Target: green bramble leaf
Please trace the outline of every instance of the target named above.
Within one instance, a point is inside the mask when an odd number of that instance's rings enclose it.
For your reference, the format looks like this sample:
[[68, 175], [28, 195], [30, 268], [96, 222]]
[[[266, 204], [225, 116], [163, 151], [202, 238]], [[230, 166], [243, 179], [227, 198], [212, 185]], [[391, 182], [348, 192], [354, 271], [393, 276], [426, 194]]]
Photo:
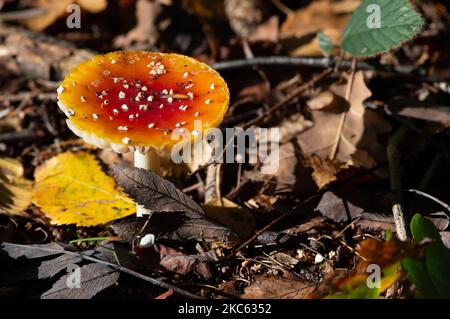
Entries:
[[425, 252], [425, 260], [417, 260], [412, 258], [408, 258], [403, 261], [402, 265], [408, 275], [409, 280], [416, 285], [422, 296], [428, 298], [450, 298], [450, 274], [448, 270], [450, 269], [450, 250], [443, 245], [439, 232], [430, 220], [426, 219], [419, 214], [416, 214], [411, 221], [411, 232], [415, 241], [419, 242], [427, 238], [431, 239], [434, 241], [427, 245]]
[[334, 46], [330, 37], [323, 33], [318, 33], [319, 46], [325, 55], [325, 56], [329, 57], [331, 54], [334, 48]]
[[350, 53], [355, 57], [368, 57], [383, 53], [395, 48], [399, 47], [402, 43], [412, 39], [421, 31], [425, 23], [420, 14], [416, 11], [408, 0], [365, 0], [362, 4], [354, 13], [344, 32], [342, 46], [344, 50]]

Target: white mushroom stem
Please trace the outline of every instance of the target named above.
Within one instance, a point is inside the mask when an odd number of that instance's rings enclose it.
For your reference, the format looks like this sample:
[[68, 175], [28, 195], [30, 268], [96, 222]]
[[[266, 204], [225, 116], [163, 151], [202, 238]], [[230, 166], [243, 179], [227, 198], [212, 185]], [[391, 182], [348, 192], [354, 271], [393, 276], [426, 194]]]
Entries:
[[[159, 156], [153, 148], [150, 148], [148, 151], [143, 153], [138, 149], [134, 151], [134, 163], [136, 168], [140, 168], [153, 171], [154, 173], [159, 174], [160, 168]], [[136, 204], [136, 211], [137, 217], [142, 217], [145, 215], [149, 215], [149, 218], [152, 214], [152, 211], [142, 206], [143, 205]]]

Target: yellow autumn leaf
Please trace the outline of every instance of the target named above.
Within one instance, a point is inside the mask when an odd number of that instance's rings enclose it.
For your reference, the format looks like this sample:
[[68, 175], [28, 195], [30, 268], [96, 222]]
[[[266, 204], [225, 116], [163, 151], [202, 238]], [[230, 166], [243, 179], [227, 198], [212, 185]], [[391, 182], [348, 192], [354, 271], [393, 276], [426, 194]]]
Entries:
[[93, 155], [85, 152], [72, 153], [67, 152], [52, 158], [36, 169], [35, 174], [35, 183], [32, 202], [39, 206], [52, 223], [57, 225], [68, 224], [75, 224], [79, 226], [93, 226], [107, 223], [113, 220], [122, 218], [135, 213], [135, 203], [120, 189], [112, 178], [106, 175]]
[[24, 212], [31, 202], [32, 182], [23, 177], [24, 171], [22, 164], [17, 160], [9, 158], [0, 158], [0, 212], [10, 216], [29, 216]]

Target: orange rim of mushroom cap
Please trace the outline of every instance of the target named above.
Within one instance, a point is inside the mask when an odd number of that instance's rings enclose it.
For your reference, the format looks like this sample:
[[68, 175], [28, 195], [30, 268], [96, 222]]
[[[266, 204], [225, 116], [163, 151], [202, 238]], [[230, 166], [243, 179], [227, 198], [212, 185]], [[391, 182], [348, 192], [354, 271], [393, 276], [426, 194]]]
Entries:
[[[119, 51], [102, 55], [98, 55], [74, 68], [65, 78], [58, 90], [58, 104], [68, 118], [67, 123], [70, 129], [87, 142], [106, 149], [111, 148], [118, 152], [125, 152], [131, 149], [152, 147], [159, 150], [175, 145], [179, 141], [171, 138], [173, 130], [189, 132], [192, 140], [209, 128], [217, 127], [222, 121], [229, 105], [229, 91], [225, 81], [218, 73], [207, 65], [187, 56], [139, 51]], [[198, 124], [194, 127], [195, 120], [201, 121], [200, 132]]]

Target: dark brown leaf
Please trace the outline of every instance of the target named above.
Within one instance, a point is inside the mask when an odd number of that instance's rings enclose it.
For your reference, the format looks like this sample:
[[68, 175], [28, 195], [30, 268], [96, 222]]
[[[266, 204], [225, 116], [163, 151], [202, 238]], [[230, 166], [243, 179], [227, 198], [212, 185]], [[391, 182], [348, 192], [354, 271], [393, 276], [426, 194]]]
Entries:
[[152, 172], [144, 169], [127, 167], [128, 166], [115, 166], [114, 171], [118, 182], [126, 193], [136, 200], [137, 203], [154, 212], [185, 212], [203, 214], [203, 210], [197, 203], [167, 180]]
[[118, 182], [125, 192], [146, 208], [156, 212], [152, 218], [155, 229], [149, 229], [175, 240], [185, 240], [200, 239], [208, 241], [213, 241], [217, 240], [235, 243], [239, 242], [239, 236], [229, 228], [219, 223], [204, 215], [202, 208], [194, 201], [170, 182], [152, 172], [140, 169], [121, 166], [114, 169]]
[[73, 272], [62, 277], [54, 284], [52, 288], [41, 295], [41, 299], [89, 299], [91, 298], [101, 291], [117, 282], [119, 276], [119, 272], [113, 269], [108, 266], [96, 263], [83, 266], [79, 268], [80, 274], [80, 288], [70, 288], [67, 283], [70, 278], [69, 276], [73, 276]]
[[316, 285], [298, 280], [294, 280], [271, 276], [271, 277], [260, 276], [256, 278], [255, 282], [244, 289], [244, 294], [241, 295], [241, 298], [246, 299], [301, 299], [314, 291]]

